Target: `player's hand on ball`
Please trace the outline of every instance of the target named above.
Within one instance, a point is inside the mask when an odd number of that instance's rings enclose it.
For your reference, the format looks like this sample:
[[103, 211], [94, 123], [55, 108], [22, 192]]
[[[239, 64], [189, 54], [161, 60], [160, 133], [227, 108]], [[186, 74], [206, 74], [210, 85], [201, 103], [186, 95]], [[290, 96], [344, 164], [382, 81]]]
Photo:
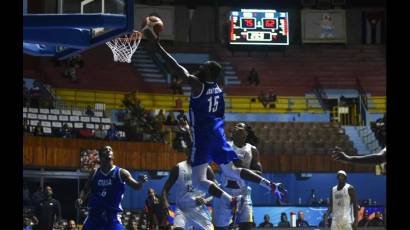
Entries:
[[203, 197], [199, 197], [194, 200], [196, 200], [196, 204], [198, 205], [202, 205], [206, 204], [206, 202], [204, 198]]
[[146, 183], [144, 182], [148, 181], [148, 176], [146, 175], [141, 175], [139, 176], [138, 177], [138, 181], [141, 183]]
[[82, 199], [78, 198], [75, 203], [75, 205], [78, 209], [79, 208], [81, 207], [83, 203]]

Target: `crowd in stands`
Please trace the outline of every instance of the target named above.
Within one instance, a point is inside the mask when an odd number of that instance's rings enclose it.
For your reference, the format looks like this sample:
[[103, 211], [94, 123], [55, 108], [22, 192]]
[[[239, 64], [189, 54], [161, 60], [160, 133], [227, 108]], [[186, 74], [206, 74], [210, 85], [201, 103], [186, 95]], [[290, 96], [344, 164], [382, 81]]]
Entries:
[[55, 66], [64, 68], [62, 75], [63, 77], [68, 79], [70, 82], [74, 83], [78, 81], [78, 79], [76, 73], [77, 69], [80, 69], [84, 67], [84, 61], [81, 57], [81, 55], [77, 55], [69, 58], [65, 59], [61, 61], [59, 60], [55, 60]]
[[271, 89], [269, 92], [264, 92], [262, 89], [258, 97], [259, 102], [265, 107], [263, 108], [275, 108], [276, 106], [275, 104], [277, 100], [277, 96], [276, 96]]
[[52, 99], [41, 90], [41, 83], [38, 81], [33, 81], [33, 83], [31, 87], [30, 88], [27, 84], [26, 86], [26, 82], [23, 78], [23, 106], [28, 107], [32, 107], [36, 108], [40, 107], [51, 108], [53, 107]]
[[386, 133], [385, 125], [384, 125], [387, 121], [386, 115], [383, 116], [383, 117], [379, 119], [374, 122], [371, 122], [371, 129], [374, 133], [375, 136], [378, 141], [380, 146], [385, 147], [386, 143], [385, 142], [385, 138], [381, 138], [381, 137], [385, 137]]
[[260, 83], [259, 75], [257, 71], [256, 72], [255, 68], [252, 68], [247, 77], [247, 78], [249, 85], [251, 85], [255, 84], [255, 86], [258, 86]]

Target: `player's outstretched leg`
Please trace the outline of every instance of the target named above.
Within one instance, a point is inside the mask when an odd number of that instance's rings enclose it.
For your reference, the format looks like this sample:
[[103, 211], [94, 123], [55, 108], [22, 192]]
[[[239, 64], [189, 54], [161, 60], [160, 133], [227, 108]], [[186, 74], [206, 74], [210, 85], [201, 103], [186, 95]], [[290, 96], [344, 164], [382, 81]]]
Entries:
[[275, 183], [266, 179], [252, 171], [248, 169], [244, 168], [240, 168], [235, 166], [232, 161], [226, 164], [221, 164], [219, 165], [224, 174], [238, 180], [242, 179], [248, 181], [254, 182], [271, 191], [276, 195], [277, 195], [281, 203], [286, 201], [287, 197], [287, 191], [281, 183]]

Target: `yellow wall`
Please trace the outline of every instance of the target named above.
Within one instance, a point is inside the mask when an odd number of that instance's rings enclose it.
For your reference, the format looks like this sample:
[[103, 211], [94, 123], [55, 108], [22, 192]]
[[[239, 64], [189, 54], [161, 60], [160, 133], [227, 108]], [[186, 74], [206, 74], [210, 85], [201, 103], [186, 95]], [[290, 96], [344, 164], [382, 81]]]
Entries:
[[[246, 96], [227, 96], [225, 100], [226, 107], [226, 112], [230, 112], [277, 113], [302, 112], [323, 112], [323, 109], [313, 108], [307, 108], [307, 101], [310, 97], [296, 96], [292, 96], [288, 97], [280, 96], [277, 97], [276, 108], [264, 108], [261, 103], [257, 101], [256, 97]], [[59, 88], [55, 90], [56, 95], [66, 102], [67, 104], [81, 108], [94, 103], [104, 103], [107, 109], [123, 109], [122, 102], [124, 95], [129, 92], [102, 91], [66, 89]], [[163, 94], [141, 93], [135, 93], [136, 98], [141, 100], [141, 102], [147, 110], [160, 109], [168, 110], [176, 110], [176, 100], [181, 98], [184, 111], [188, 111], [189, 101], [189, 97], [182, 95]], [[386, 108], [386, 97], [371, 97], [369, 104], [375, 107], [374, 109], [369, 109], [369, 112], [383, 112]], [[257, 102], [250, 102], [254, 97]], [[289, 99], [292, 103], [289, 105]]]

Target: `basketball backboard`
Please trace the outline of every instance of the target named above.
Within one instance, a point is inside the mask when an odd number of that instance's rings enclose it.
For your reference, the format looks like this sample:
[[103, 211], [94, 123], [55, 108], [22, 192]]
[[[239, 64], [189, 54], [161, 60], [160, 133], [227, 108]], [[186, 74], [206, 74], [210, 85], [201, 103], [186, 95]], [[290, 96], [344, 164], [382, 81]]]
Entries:
[[23, 52], [31, 55], [40, 56], [52, 56], [59, 59], [63, 59], [110, 40], [116, 37], [132, 32], [134, 27], [134, 0], [41, 0], [24, 0], [23, 15]]

